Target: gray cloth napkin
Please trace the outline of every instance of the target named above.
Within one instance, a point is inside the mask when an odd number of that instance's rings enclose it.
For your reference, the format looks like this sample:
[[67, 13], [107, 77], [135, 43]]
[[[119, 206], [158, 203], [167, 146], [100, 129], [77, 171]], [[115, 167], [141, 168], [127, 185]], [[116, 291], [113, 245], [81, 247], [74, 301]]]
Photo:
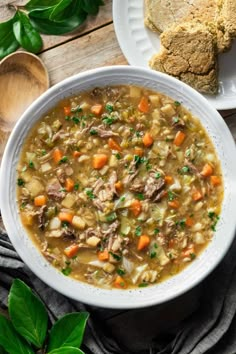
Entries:
[[164, 305], [143, 309], [124, 311], [101, 309], [85, 305], [67, 298], [50, 288], [37, 278], [22, 261], [14, 249], [4, 231], [0, 229], [0, 307], [3, 309], [7, 307], [7, 298], [9, 289], [14, 278], [18, 277], [30, 285], [46, 305], [52, 323], [60, 316], [69, 312], [86, 310], [91, 313], [84, 340], [83, 349], [86, 354], [191, 354], [236, 354], [236, 243], [235, 241], [227, 255], [215, 271], [199, 286], [188, 293]]

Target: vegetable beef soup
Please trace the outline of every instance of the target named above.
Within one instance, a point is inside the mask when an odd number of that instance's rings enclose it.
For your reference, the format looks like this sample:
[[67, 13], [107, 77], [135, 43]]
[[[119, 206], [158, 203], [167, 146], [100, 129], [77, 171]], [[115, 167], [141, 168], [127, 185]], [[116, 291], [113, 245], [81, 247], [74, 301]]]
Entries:
[[178, 102], [159, 93], [135, 86], [122, 85], [95, 89], [64, 100], [37, 122], [24, 143], [18, 167], [18, 178], [17, 182], [19, 210], [22, 222], [28, 233], [46, 259], [63, 274], [99, 287], [124, 289], [149, 286], [176, 274], [193, 261], [211, 240], [219, 217], [223, 196], [223, 182], [220, 164], [212, 143], [201, 123], [195, 118]]

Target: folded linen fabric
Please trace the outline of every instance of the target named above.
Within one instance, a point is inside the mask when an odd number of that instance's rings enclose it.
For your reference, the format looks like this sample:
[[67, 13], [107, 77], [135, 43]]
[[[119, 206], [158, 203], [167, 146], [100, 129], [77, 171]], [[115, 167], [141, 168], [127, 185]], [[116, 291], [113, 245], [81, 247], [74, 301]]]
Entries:
[[[85, 305], [67, 298], [50, 288], [34, 275], [22, 261], [14, 249], [4, 231], [0, 229], [0, 308], [6, 309], [8, 292], [14, 278], [20, 278], [30, 286], [46, 305], [51, 322], [66, 313], [76, 311], [88, 311], [90, 316], [82, 348], [86, 354], [198, 354], [236, 354], [236, 266], [236, 243], [235, 241], [227, 255], [215, 271], [199, 286], [191, 292], [167, 304], [143, 309], [124, 311], [101, 309]], [[179, 311], [179, 321], [176, 321], [176, 315]]]

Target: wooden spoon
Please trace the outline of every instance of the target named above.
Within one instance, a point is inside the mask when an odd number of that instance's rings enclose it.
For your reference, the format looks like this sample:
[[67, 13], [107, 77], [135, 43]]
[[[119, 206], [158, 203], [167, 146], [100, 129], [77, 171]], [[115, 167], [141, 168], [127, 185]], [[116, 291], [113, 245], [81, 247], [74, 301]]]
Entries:
[[49, 78], [47, 70], [44, 64], [36, 55], [25, 52], [16, 52], [3, 59], [0, 64], [0, 162], [1, 160], [5, 145], [10, 134], [17, 120], [31, 103], [45, 91], [49, 88]]

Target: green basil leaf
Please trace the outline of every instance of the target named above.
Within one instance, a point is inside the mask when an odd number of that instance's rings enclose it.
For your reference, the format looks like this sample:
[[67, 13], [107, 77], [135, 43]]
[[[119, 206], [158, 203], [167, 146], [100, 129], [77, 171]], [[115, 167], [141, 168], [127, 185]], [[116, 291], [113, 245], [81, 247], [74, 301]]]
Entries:
[[86, 324], [89, 314], [86, 312], [82, 312], [78, 313], [74, 313], [68, 314], [59, 319], [53, 326], [50, 332], [49, 337], [49, 341], [47, 350], [50, 351], [62, 347], [71, 346], [79, 348], [82, 342], [83, 337]]
[[95, 15], [98, 13], [100, 4], [101, 5], [104, 5], [103, 1], [99, 0], [82, 0], [82, 7], [88, 14]]
[[84, 354], [84, 352], [77, 348], [71, 347], [61, 347], [63, 348], [59, 348], [54, 350], [48, 353], [51, 354]]
[[0, 344], [8, 353], [13, 354], [34, 354], [33, 350], [30, 347], [26, 341], [18, 335], [11, 322], [6, 318], [2, 315], [0, 315]]
[[13, 324], [18, 333], [20, 334], [30, 342], [34, 344], [37, 348], [42, 347], [44, 342], [47, 330], [47, 325], [48, 319], [47, 312], [43, 304], [39, 298], [35, 296], [30, 288], [24, 283], [18, 279], [15, 279], [11, 288], [8, 299], [9, 313]]
[[45, 9], [49, 7], [53, 7], [62, 1], [60, 0], [50, 0], [50, 4], [49, 5], [49, 0], [30, 0], [25, 6], [25, 8], [29, 11], [34, 10]]
[[67, 33], [72, 31], [79, 26], [84, 22], [87, 16], [86, 12], [82, 10], [77, 13], [73, 16], [63, 21], [58, 22], [49, 20], [50, 19], [43, 19], [41, 16], [41, 11], [36, 10], [29, 13], [30, 20], [32, 24], [36, 29], [42, 33], [48, 34], [59, 35]]
[[55, 6], [54, 7], [49, 18], [50, 20], [55, 21], [59, 21], [66, 18], [64, 14], [65, 11], [68, 6], [71, 5], [72, 1], [73, 0], [61, 0], [59, 4]]
[[4, 58], [4, 57], [13, 52], [19, 47], [19, 44], [15, 38], [13, 31], [13, 25], [15, 17], [3, 23], [0, 23], [0, 59]]
[[26, 15], [21, 11], [17, 11], [17, 16], [18, 20], [13, 24], [13, 31], [15, 36], [17, 40], [23, 48], [30, 52], [37, 53], [41, 49], [43, 44], [42, 39], [39, 33], [35, 30], [31, 24], [27, 15]]

